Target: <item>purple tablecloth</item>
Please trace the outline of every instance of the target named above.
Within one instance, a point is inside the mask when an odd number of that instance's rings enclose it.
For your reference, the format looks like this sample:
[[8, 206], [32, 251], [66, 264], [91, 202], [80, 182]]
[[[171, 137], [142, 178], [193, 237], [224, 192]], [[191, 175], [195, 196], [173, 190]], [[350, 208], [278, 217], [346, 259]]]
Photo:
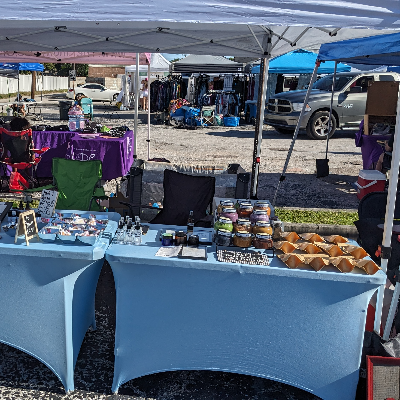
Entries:
[[51, 149], [43, 155], [42, 159], [38, 166], [37, 172], [39, 177], [52, 177], [51, 169], [52, 159], [54, 157], [68, 158], [82, 161], [91, 160], [102, 160], [103, 175], [101, 179], [108, 180], [123, 176], [128, 173], [133, 161], [133, 131], [127, 131], [122, 138], [113, 138], [107, 139], [99, 137], [94, 139], [85, 139], [75, 132], [69, 132], [33, 131], [33, 137], [34, 143], [36, 148], [51, 147]]

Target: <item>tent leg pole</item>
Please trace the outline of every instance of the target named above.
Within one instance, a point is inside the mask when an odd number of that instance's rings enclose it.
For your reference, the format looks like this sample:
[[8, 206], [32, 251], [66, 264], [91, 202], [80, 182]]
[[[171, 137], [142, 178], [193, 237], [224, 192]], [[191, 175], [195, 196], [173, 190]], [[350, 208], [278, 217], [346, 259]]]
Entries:
[[148, 96], [147, 100], [148, 114], [148, 126], [147, 149], [147, 159], [150, 160], [150, 121], [151, 117], [150, 110], [150, 79], [151, 67], [149, 62], [148, 67]]
[[293, 149], [296, 140], [299, 132], [301, 122], [305, 112], [305, 108], [308, 102], [309, 96], [312, 89], [313, 83], [316, 81], [317, 71], [321, 61], [317, 60], [313, 71], [303, 104], [294, 133], [292, 140], [282, 172], [277, 186], [273, 200], [272, 205], [275, 206], [278, 190], [279, 192], [280, 183], [284, 181], [286, 177], [285, 175], [290, 159]]
[[330, 130], [331, 130], [332, 120], [333, 101], [334, 91], [336, 80], [337, 65], [337, 61], [335, 61], [334, 73], [332, 83], [332, 90], [330, 102], [330, 107], [328, 123], [328, 132], [326, 138], [326, 146], [325, 159], [329, 158], [328, 157], [329, 136]]
[[136, 161], [137, 157], [137, 137], [138, 131], [137, 133], [138, 125], [138, 117], [139, 95], [139, 60], [140, 54], [136, 52], [136, 62], [135, 83], [135, 100], [134, 121], [134, 141], [133, 156], [134, 162]]
[[268, 58], [262, 58], [260, 66], [260, 79], [258, 91], [257, 108], [257, 112], [256, 121], [254, 142], [253, 159], [251, 181], [251, 188], [250, 199], [257, 199], [258, 182], [260, 162], [261, 150], [262, 137], [263, 131], [264, 113], [266, 98], [266, 93], [268, 78], [269, 59], [269, 55]]
[[[391, 168], [389, 174], [389, 182], [387, 202], [386, 208], [384, 228], [382, 248], [383, 254], [381, 265], [382, 270], [386, 273], [387, 269], [388, 260], [390, 257], [391, 247], [391, 241], [395, 208], [398, 182], [399, 175], [400, 155], [400, 87], [399, 89], [396, 113], [397, 113], [392, 156]], [[378, 290], [375, 316], [374, 331], [380, 336], [380, 330], [384, 292], [384, 284]], [[390, 321], [388, 317], [386, 324], [384, 335], [389, 335], [393, 319]], [[398, 304], [393, 304], [395, 297], [394, 295], [392, 299], [391, 309], [395, 307]], [[399, 283], [395, 284], [397, 289]]]

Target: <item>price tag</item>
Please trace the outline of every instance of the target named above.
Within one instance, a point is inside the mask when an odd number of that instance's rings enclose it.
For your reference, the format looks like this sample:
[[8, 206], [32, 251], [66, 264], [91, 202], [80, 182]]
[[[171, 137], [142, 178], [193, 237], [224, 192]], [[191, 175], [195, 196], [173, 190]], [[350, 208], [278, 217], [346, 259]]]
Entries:
[[37, 226], [35, 212], [32, 210], [22, 212], [19, 216], [15, 237], [15, 244], [20, 235], [24, 235], [26, 242], [27, 246], [29, 246], [29, 240], [36, 236], [39, 238]]
[[59, 193], [57, 191], [49, 190], [43, 190], [42, 193], [37, 211], [37, 213], [44, 217], [52, 217], [54, 213]]

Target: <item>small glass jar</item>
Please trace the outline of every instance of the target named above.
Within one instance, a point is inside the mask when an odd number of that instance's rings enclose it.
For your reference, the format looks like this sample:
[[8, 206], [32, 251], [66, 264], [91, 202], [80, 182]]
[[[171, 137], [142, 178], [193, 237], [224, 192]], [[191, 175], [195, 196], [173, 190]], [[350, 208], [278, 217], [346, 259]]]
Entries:
[[254, 234], [263, 233], [267, 234], [272, 235], [273, 231], [273, 230], [269, 222], [265, 221], [257, 221], [253, 227], [253, 232]]
[[215, 241], [216, 245], [221, 246], [230, 246], [232, 239], [232, 233], [224, 229], [219, 229], [221, 230], [218, 230], [215, 236]]
[[175, 243], [177, 246], [182, 245], [186, 245], [187, 241], [187, 236], [185, 232], [183, 231], [177, 231], [175, 235]]
[[270, 234], [262, 233], [258, 233], [253, 240], [253, 244], [255, 248], [260, 249], [271, 249], [273, 246], [273, 242], [272, 237]]
[[245, 248], [251, 247], [253, 235], [251, 233], [243, 232], [237, 232], [233, 237], [233, 244], [238, 247]]
[[173, 235], [169, 233], [164, 233], [162, 236], [162, 246], [172, 246], [173, 244]]
[[238, 214], [236, 209], [232, 207], [226, 207], [228, 208], [223, 208], [221, 213], [220, 216], [223, 217], [229, 218], [232, 222], [236, 222], [238, 218]]
[[193, 247], [198, 247], [199, 245], [199, 236], [197, 235], [191, 234], [193, 235], [189, 235], [187, 242], [188, 246]]
[[269, 221], [269, 217], [266, 210], [254, 210], [252, 214], [250, 216], [250, 220], [253, 225], [255, 225], [257, 221], [264, 221], [268, 222]]
[[270, 216], [271, 212], [270, 205], [268, 201], [262, 200], [258, 200], [254, 205], [254, 210], [262, 210], [267, 211], [268, 216]]
[[220, 214], [222, 212], [223, 208], [229, 207], [233, 208], [234, 206], [234, 202], [231, 200], [221, 200], [220, 203], [217, 208], [217, 213]]
[[238, 216], [240, 218], [249, 218], [253, 211], [253, 206], [250, 204], [246, 203], [242, 203], [239, 205]]
[[233, 232], [243, 232], [252, 233], [252, 228], [251, 223], [249, 219], [241, 219], [239, 218], [233, 225]]
[[231, 219], [224, 217], [219, 217], [219, 219], [215, 222], [214, 227], [214, 228], [217, 232], [219, 229], [223, 229], [227, 230], [231, 232], [233, 231], [233, 224]]

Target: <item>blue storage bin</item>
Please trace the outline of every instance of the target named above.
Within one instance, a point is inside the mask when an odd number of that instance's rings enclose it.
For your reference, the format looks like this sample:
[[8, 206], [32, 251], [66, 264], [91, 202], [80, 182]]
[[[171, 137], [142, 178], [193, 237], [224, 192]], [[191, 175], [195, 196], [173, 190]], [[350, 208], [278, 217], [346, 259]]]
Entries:
[[186, 113], [186, 110], [183, 108], [179, 108], [173, 113], [171, 113], [171, 117], [177, 117], [182, 116], [184, 117]]
[[239, 126], [239, 122], [240, 118], [238, 117], [224, 117], [223, 122], [224, 120], [224, 126], [230, 127], [234, 127]]

